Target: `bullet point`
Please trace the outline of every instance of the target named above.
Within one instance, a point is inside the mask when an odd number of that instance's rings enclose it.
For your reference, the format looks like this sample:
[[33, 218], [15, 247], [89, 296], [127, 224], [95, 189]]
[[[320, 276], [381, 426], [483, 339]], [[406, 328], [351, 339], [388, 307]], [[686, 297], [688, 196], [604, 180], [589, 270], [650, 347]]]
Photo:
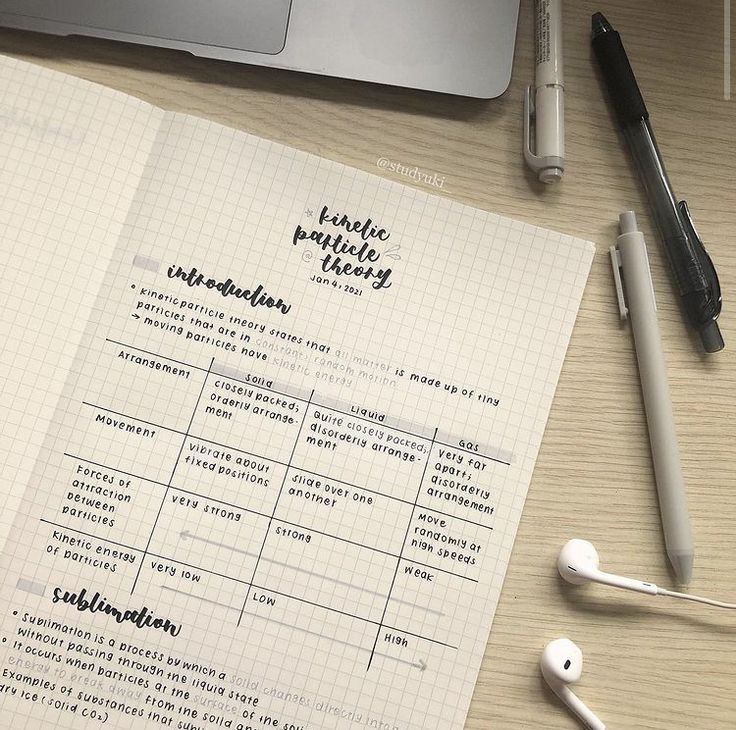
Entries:
[[2, 643], [6, 643], [7, 640], [6, 637], [3, 637], [2, 639]]
[[135, 289], [135, 284], [132, 284], [131, 287], [131, 289]]
[[13, 612], [13, 616], [17, 616], [18, 615], [18, 611], [16, 610], [14, 611]]

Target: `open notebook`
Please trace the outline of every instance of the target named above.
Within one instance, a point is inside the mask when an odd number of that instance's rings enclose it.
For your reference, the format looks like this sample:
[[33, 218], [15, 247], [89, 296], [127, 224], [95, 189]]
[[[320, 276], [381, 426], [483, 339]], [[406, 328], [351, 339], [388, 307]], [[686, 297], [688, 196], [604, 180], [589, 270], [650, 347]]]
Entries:
[[2, 439], [0, 457], [6, 543], [1, 572], [0, 727], [221, 728], [456, 730], [463, 727], [553, 394], [594, 251], [592, 244], [500, 217], [191, 116], [168, 113], [120, 93], [9, 59], [0, 60], [0, 116], [2, 291]]

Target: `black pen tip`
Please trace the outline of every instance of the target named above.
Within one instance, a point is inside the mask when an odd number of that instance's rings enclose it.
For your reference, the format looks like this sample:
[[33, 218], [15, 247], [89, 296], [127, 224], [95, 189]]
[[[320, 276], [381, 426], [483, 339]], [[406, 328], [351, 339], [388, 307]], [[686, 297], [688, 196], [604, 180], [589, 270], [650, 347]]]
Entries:
[[591, 21], [591, 25], [593, 37], [596, 37], [604, 33], [613, 31], [613, 27], [601, 12], [597, 12], [592, 15]]
[[699, 330], [705, 352], [710, 354], [718, 352], [724, 349], [725, 345], [724, 341], [717, 323], [715, 320], [711, 320]]

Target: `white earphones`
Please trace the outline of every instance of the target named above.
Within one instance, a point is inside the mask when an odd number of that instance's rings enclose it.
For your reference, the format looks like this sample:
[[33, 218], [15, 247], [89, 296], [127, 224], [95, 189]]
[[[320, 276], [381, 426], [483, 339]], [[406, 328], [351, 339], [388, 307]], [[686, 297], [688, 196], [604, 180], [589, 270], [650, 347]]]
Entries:
[[561, 577], [572, 584], [580, 584], [590, 581], [597, 582], [612, 586], [654, 595], [658, 595], [658, 588], [654, 584], [607, 573], [599, 569], [600, 561], [598, 553], [593, 545], [589, 541], [578, 539], [572, 539], [564, 545], [559, 555], [557, 565]]
[[578, 646], [567, 638], [559, 638], [547, 644], [542, 654], [540, 662], [541, 672], [546, 682], [554, 692], [581, 720], [591, 730], [605, 730], [605, 725], [572, 691], [569, 686], [578, 681], [582, 673], [583, 663], [582, 653]]
[[[562, 578], [571, 584], [582, 584], [588, 581], [598, 582], [610, 586], [652, 595], [664, 596], [698, 602], [713, 606], [730, 609], [736, 609], [736, 604], [722, 602], [689, 594], [675, 592], [660, 588], [653, 583], [616, 575], [600, 570], [600, 558], [595, 548], [588, 540], [572, 539], [563, 546], [558, 557], [557, 568]], [[573, 642], [563, 637], [551, 642], [545, 647], [540, 663], [542, 675], [553, 691], [582, 721], [590, 730], [605, 730], [605, 726], [597, 717], [568, 687], [581, 677], [583, 663], [582, 652]]]
[[599, 567], [600, 561], [598, 553], [593, 545], [589, 541], [578, 539], [572, 539], [564, 545], [560, 552], [557, 563], [558, 570], [562, 578], [571, 584], [580, 584], [590, 581], [596, 582], [615, 587], [652, 595], [665, 596], [698, 602], [717, 607], [731, 609], [736, 609], [736, 604], [722, 602], [690, 594], [675, 592], [660, 588], [653, 583], [616, 575], [602, 571]]

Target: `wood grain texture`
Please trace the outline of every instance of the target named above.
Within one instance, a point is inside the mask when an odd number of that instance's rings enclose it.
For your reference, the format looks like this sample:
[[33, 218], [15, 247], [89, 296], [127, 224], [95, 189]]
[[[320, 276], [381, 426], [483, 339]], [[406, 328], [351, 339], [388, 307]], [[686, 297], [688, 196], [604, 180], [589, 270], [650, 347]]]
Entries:
[[[649, 244], [697, 551], [692, 591], [736, 601], [736, 315], [736, 207], [734, 179], [736, 168], [736, 99], [723, 99], [723, 6], [721, 2], [611, 0], [605, 6], [572, 0], [565, 5], [567, 168], [563, 183], [544, 189], [523, 166], [521, 154], [521, 99], [524, 86], [532, 79], [531, 2], [523, 0], [513, 81], [503, 98], [485, 102], [204, 60], [169, 51], [92, 40], [0, 31], [0, 51], [125, 91], [166, 108], [188, 112], [382, 175], [376, 161], [382, 157], [446, 177], [444, 189], [433, 191], [478, 207], [590, 239], [598, 249], [553, 406], [467, 724], [468, 730], [520, 728], [576, 728], [577, 724], [542, 683], [537, 667], [541, 647], [549, 640], [565, 634], [581, 645], [587, 662], [578, 693], [613, 728], [668, 730], [674, 727], [732, 730], [736, 723], [736, 614], [608, 590], [602, 586], [567, 587], [556, 577], [555, 560], [560, 546], [573, 535], [594, 540], [608, 569], [672, 586], [664, 552], [631, 333], [619, 323], [608, 258], [620, 210], [636, 209]], [[590, 14], [600, 8], [620, 30], [643, 91], [676, 193], [686, 198], [720, 275], [725, 301], [722, 329], [728, 349], [712, 357], [703, 357], [684, 323], [644, 199], [621, 141], [614, 130], [591, 57], [589, 38]]]

